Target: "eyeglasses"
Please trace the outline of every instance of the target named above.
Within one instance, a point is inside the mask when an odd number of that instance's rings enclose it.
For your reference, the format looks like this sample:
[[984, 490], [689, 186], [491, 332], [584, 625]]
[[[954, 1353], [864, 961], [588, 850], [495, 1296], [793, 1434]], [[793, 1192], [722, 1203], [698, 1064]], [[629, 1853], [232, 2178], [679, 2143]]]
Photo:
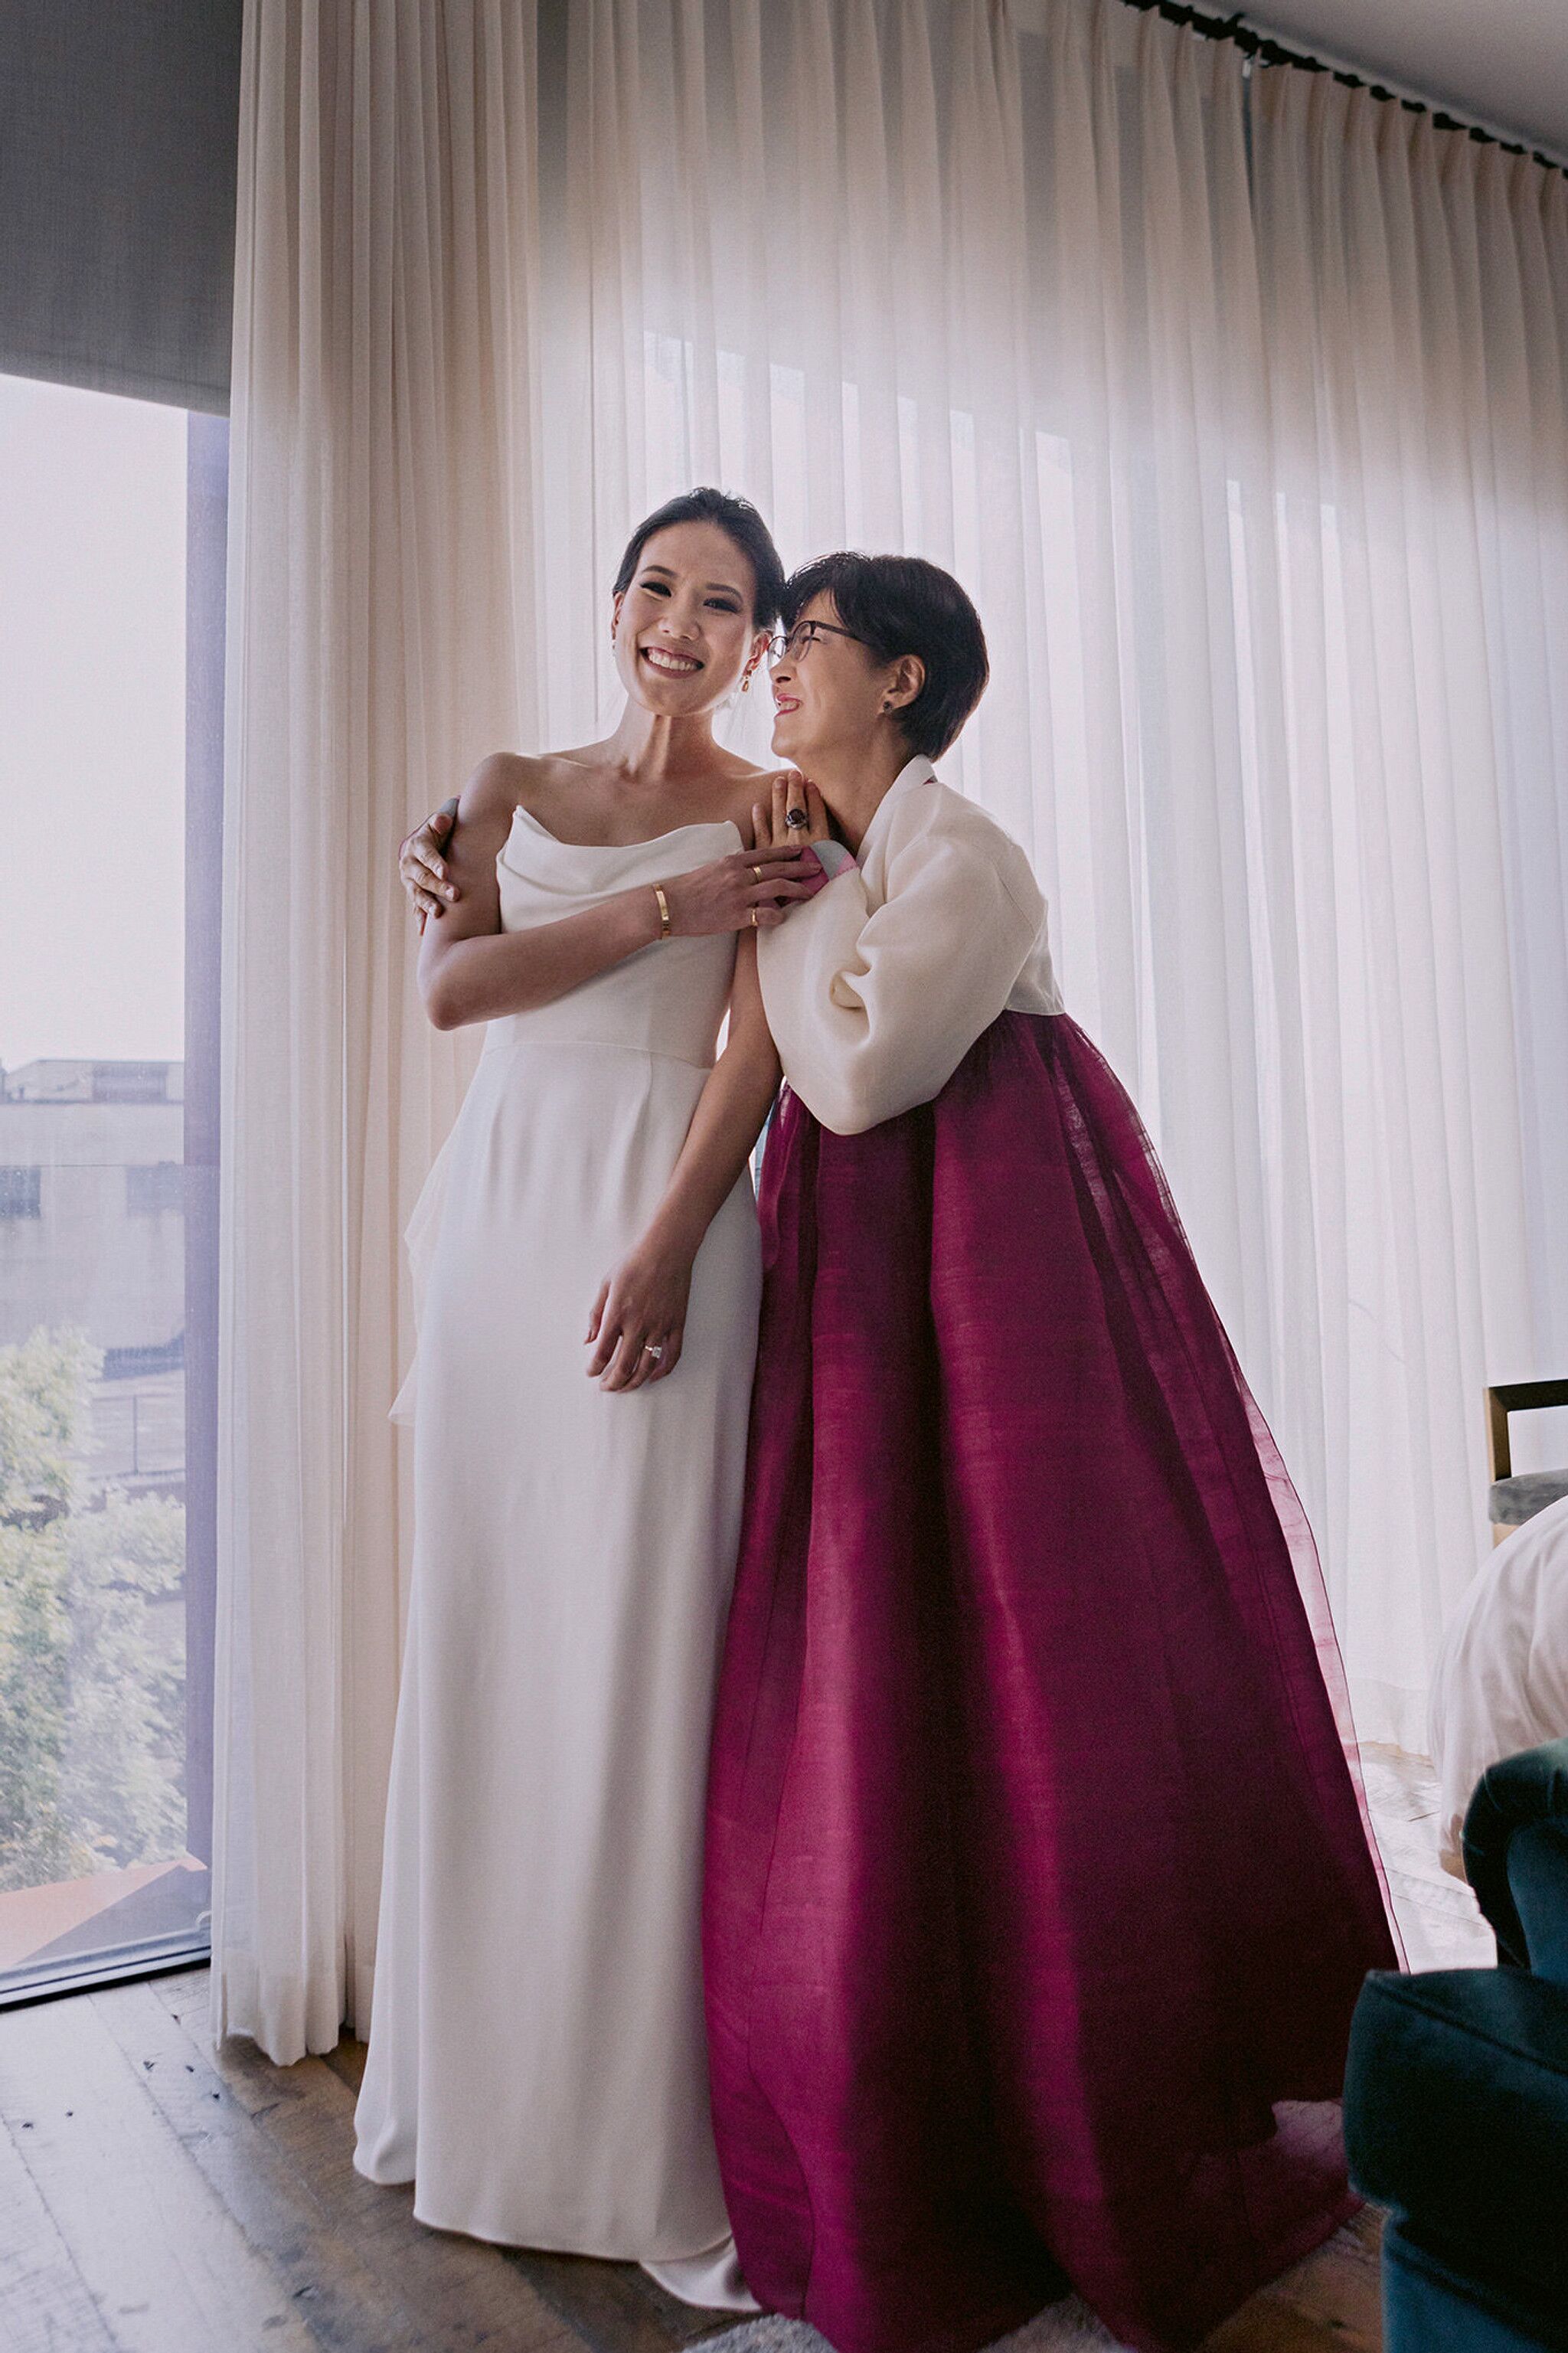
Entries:
[[799, 621], [788, 632], [775, 631], [770, 640], [767, 656], [770, 667], [776, 667], [787, 659], [797, 662], [822, 636], [836, 635], [864, 645], [867, 641], [843, 628], [816, 619]]

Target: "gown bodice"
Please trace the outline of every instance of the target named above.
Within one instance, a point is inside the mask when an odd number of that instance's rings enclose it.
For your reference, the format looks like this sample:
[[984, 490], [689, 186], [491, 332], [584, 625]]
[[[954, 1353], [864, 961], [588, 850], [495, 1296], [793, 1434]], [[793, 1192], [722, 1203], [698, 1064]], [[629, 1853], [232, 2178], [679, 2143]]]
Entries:
[[[547, 1005], [492, 1019], [488, 1026], [485, 1051], [522, 1044], [604, 1045], [710, 1068], [731, 990], [735, 948], [733, 934], [658, 940]], [[656, 882], [725, 854], [742, 841], [732, 820], [699, 822], [629, 845], [564, 843], [520, 806], [497, 862], [501, 926], [510, 933], [563, 920], [630, 887]]]

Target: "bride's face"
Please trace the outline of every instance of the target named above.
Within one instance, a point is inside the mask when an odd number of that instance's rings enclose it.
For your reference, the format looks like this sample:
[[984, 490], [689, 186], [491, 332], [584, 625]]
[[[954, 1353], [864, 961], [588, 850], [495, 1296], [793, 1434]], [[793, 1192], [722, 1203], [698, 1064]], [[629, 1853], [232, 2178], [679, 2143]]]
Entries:
[[668, 526], [647, 540], [630, 586], [615, 602], [614, 639], [616, 667], [629, 698], [665, 717], [694, 717], [710, 711], [725, 700], [761, 655], [766, 640], [752, 621], [755, 587], [750, 561], [722, 530], [704, 521]]

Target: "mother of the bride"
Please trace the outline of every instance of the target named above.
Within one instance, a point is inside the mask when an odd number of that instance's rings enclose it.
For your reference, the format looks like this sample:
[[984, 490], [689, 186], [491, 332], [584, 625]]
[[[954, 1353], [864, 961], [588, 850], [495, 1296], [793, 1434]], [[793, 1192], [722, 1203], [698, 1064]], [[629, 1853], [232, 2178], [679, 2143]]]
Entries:
[[744, 1523], [719, 1696], [710, 1788], [704, 1954], [713, 2111], [729, 2211], [749, 2285], [770, 2309], [810, 2319], [839, 2353], [977, 2353], [1069, 2280], [1126, 2345], [1177, 2353], [1332, 2230], [1350, 2210], [1337, 2116], [1351, 2013], [1365, 1971], [1394, 1960], [1375, 1854], [1354, 1778], [1343, 1679], [1307, 1520], [1203, 1282], [1135, 1107], [1057, 992], [1041, 895], [1021, 847], [935, 773], [988, 675], [980, 617], [956, 581], [916, 557], [823, 557], [786, 584], [773, 749], [799, 764], [828, 886], [758, 948], [760, 987], [787, 1083], [761, 1185], [765, 1279]]

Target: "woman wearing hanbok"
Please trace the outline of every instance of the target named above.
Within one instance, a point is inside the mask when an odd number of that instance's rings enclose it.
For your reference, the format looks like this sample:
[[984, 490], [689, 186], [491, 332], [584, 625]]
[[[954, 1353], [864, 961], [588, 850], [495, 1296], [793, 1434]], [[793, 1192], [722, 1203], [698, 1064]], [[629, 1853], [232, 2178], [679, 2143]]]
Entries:
[[[409, 1229], [421, 1308], [413, 1381], [415, 1567], [391, 1774], [369, 2052], [356, 2116], [356, 2167], [376, 2182], [413, 2182], [417, 2220], [501, 2242], [638, 2261], [685, 2301], [755, 2311], [735, 2265], [710, 2126], [700, 1970], [700, 1845], [710, 1709], [739, 1524], [760, 1267], [748, 1155], [775, 1084], [750, 943], [823, 880], [797, 849], [759, 860], [745, 848], [760, 773], [714, 743], [713, 714], [754, 673], [784, 577], [766, 528], [744, 502], [701, 491], [672, 502], [634, 533], [616, 585], [613, 633], [627, 706], [607, 741], [536, 759], [497, 754], [468, 782], [449, 849], [426, 867], [420, 984], [437, 1026], [488, 1023], [478, 1071]], [[706, 1089], [727, 1011], [720, 1083]]]
[[704, 1952], [710, 2079], [726, 2203], [749, 2285], [768, 2308], [809, 2318], [840, 2353], [973, 2353], [1072, 2284], [1121, 2337], [1154, 2353], [1190, 2345], [1350, 2213], [1337, 2112], [1350, 2014], [1365, 1971], [1395, 1961], [1323, 1588], [1304, 1513], [1208, 1297], [1134, 1106], [1057, 992], [1041, 897], [1023, 850], [933, 770], [986, 682], [981, 624], [954, 581], [915, 559], [836, 556], [809, 566], [786, 587], [774, 748], [813, 780], [779, 788], [758, 840], [812, 839], [833, 879], [757, 948], [763, 996], [786, 1082], [762, 1177], [764, 1285], [743, 1527], [716, 1716], [707, 1828]]

